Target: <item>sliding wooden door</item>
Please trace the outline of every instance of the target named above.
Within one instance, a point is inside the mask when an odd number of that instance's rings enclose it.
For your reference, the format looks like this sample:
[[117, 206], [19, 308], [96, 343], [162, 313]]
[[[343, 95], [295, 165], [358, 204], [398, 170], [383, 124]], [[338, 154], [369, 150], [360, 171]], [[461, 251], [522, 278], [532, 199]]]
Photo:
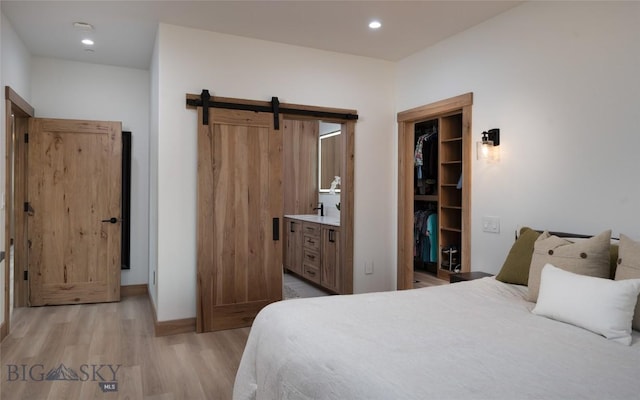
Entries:
[[197, 233], [197, 332], [204, 332], [250, 326], [257, 313], [265, 306], [282, 298], [282, 243], [280, 239], [283, 213], [282, 160], [282, 132], [273, 128], [274, 116], [270, 113], [209, 108], [208, 125], [203, 125], [202, 107], [198, 107], [198, 178], [197, 201], [198, 212]]

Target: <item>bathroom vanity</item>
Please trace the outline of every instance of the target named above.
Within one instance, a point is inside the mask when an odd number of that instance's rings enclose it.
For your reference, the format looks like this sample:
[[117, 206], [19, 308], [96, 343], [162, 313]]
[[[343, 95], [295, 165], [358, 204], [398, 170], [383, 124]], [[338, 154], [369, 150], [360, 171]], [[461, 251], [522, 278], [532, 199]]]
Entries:
[[285, 225], [284, 240], [285, 251], [284, 258], [284, 268], [306, 280], [320, 286], [328, 291], [339, 294], [343, 293], [341, 278], [340, 251], [340, 218], [329, 216], [307, 215], [285, 215], [284, 221]]

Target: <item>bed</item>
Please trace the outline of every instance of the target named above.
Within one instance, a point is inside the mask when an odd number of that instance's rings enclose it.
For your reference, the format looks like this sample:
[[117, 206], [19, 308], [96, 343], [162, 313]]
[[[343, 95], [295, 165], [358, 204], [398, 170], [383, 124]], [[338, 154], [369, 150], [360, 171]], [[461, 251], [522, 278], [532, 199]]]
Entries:
[[535, 303], [528, 301], [527, 286], [504, 283], [489, 277], [450, 285], [404, 291], [290, 300], [272, 304], [261, 311], [255, 320], [236, 377], [233, 399], [599, 399], [640, 399], [640, 332], [630, 330], [630, 345], [621, 344], [582, 328], [532, 313]]

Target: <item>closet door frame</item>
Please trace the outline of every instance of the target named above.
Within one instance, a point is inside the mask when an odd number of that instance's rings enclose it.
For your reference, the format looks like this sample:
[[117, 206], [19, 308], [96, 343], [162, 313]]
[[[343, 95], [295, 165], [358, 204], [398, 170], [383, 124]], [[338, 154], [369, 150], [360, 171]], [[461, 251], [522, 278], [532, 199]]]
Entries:
[[471, 118], [472, 114], [473, 92], [461, 95], [397, 113], [398, 131], [398, 237], [397, 250], [397, 290], [413, 289], [414, 274], [413, 269], [413, 258], [414, 176], [414, 138], [415, 124], [459, 112], [462, 114], [463, 159], [463, 189], [462, 248], [462, 272], [468, 272], [470, 268], [470, 250], [471, 174], [472, 152]]

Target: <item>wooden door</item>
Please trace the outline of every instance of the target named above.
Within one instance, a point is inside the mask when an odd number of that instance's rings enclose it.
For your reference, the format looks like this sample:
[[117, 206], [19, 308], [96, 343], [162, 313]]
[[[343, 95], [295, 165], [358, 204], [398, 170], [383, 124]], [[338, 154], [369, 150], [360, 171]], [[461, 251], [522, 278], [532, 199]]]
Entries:
[[202, 108], [199, 107], [198, 149], [197, 240], [197, 332], [237, 328], [250, 325], [258, 312], [266, 305], [282, 299], [282, 223], [283, 211], [282, 172], [282, 131], [273, 129], [273, 114], [223, 109], [209, 109], [209, 125], [202, 125]]
[[121, 189], [121, 122], [111, 122], [45, 119], [30, 119], [27, 163], [28, 209], [28, 218], [27, 222], [30, 302], [32, 306], [45, 305], [120, 301], [120, 252], [121, 240], [120, 213]]

